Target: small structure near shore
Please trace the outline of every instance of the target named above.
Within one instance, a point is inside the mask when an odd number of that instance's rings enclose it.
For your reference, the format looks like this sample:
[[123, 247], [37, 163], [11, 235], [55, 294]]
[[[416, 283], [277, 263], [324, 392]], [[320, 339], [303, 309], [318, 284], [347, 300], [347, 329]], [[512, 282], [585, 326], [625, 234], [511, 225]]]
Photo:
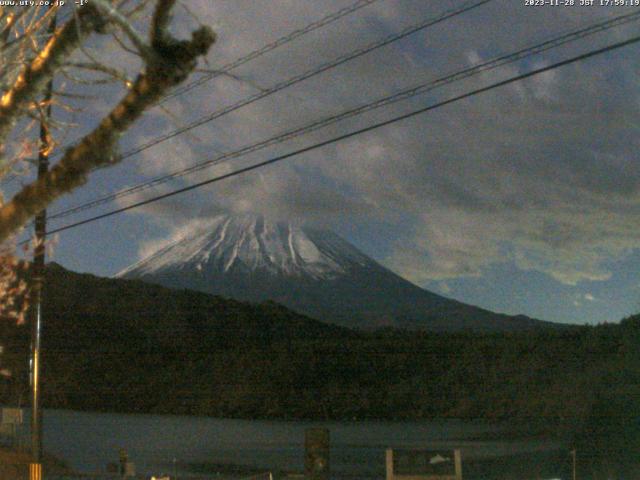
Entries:
[[330, 476], [330, 434], [328, 429], [324, 428], [310, 428], [305, 431], [305, 478], [308, 480], [329, 480]]
[[[0, 480], [29, 480], [29, 466], [32, 460], [30, 454], [26, 452], [21, 452], [8, 449], [0, 449]], [[46, 475], [66, 475], [74, 473], [64, 462], [45, 454], [43, 461], [43, 470]]]
[[19, 448], [21, 444], [19, 436], [19, 429], [23, 422], [23, 410], [19, 408], [15, 408], [3, 407], [1, 410], [0, 435], [0, 441], [3, 447]]
[[446, 451], [439, 451], [412, 449], [387, 449], [386, 454], [386, 480], [462, 480], [462, 463], [460, 450]]

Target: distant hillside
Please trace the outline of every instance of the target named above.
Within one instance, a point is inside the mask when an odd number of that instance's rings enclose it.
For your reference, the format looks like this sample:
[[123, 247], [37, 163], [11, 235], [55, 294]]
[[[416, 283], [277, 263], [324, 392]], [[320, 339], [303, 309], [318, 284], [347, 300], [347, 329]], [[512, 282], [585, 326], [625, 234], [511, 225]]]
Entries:
[[[254, 359], [257, 363], [243, 364], [248, 358], [245, 352], [265, 349], [267, 353], [274, 344], [285, 346], [309, 340], [339, 342], [359, 336], [355, 332], [304, 317], [274, 303], [254, 305], [187, 290], [178, 291], [137, 281], [102, 278], [87, 274], [78, 274], [51, 263], [47, 271], [43, 310], [45, 320], [43, 329], [45, 368], [49, 373], [45, 388], [47, 402], [51, 406], [105, 410], [178, 412], [182, 413], [233, 414], [234, 403], [242, 403], [233, 388], [234, 375], [254, 374], [256, 366], [269, 365], [270, 359]], [[224, 404], [232, 407], [218, 410]]]
[[172, 288], [184, 288], [251, 302], [271, 300], [322, 321], [354, 328], [373, 329], [385, 326], [430, 331], [519, 331], [562, 326], [525, 317], [500, 314], [454, 300], [420, 288], [386, 268], [331, 231], [298, 226], [290, 223], [276, 223], [251, 215], [233, 216], [221, 215], [211, 220], [210, 224], [162, 247], [148, 257], [121, 272], [119, 277], [139, 279]]
[[[184, 373], [205, 356], [222, 356], [245, 349], [266, 348], [276, 342], [283, 344], [311, 339], [337, 341], [357, 336], [356, 332], [305, 317], [272, 302], [256, 305], [185, 290], [179, 291], [137, 281], [102, 278], [89, 274], [77, 274], [51, 262], [47, 268], [43, 307], [43, 347], [47, 377], [45, 395], [50, 406], [128, 411], [190, 411], [195, 407], [191, 404], [176, 404], [175, 387], [184, 379]], [[16, 375], [8, 382], [0, 382], [0, 396], [15, 402], [19, 398], [26, 398], [23, 386], [16, 385], [15, 378], [26, 378], [29, 343], [28, 327], [15, 327], [9, 319], [0, 323], [0, 343], [7, 350], [1, 357], [2, 364], [11, 368]], [[223, 361], [209, 366], [224, 372], [227, 365]], [[161, 392], [170, 388], [173, 394], [168, 397]]]
[[122, 338], [137, 348], [141, 346], [135, 339], [144, 340], [143, 344], [156, 349], [173, 348], [179, 345], [196, 343], [219, 348], [233, 342], [256, 344], [303, 338], [339, 338], [356, 334], [343, 327], [325, 324], [296, 313], [272, 302], [252, 304], [187, 290], [175, 290], [134, 280], [111, 279], [72, 272], [52, 262], [48, 267], [45, 295], [44, 312], [49, 315], [47, 322], [49, 345], [72, 345], [82, 347], [81, 338], [89, 335], [88, 341]]
[[[191, 414], [248, 418], [380, 419], [477, 418], [525, 422], [528, 431], [538, 429], [598, 431], [598, 438], [608, 434], [607, 425], [613, 425], [618, 437], [632, 443], [636, 437], [619, 434], [619, 425], [633, 424], [640, 396], [640, 363], [637, 346], [640, 339], [640, 319], [629, 319], [619, 325], [512, 333], [431, 333], [387, 329], [376, 332], [358, 332], [312, 320], [272, 303], [253, 305], [190, 291], [178, 291], [137, 281], [104, 278], [74, 273], [52, 264], [48, 269], [44, 308], [44, 404], [48, 407], [130, 412]], [[26, 381], [27, 328], [9, 328], [5, 322], [0, 334], [7, 351], [0, 358], [3, 363], [20, 360], [19, 377]], [[0, 396], [4, 402], [26, 397], [24, 383], [1, 382]], [[582, 438], [588, 448], [590, 434]], [[602, 417], [615, 419], [603, 425]]]
[[[528, 436], [534, 431], [577, 433], [576, 444], [583, 462], [633, 456], [640, 446], [640, 428], [637, 421], [640, 404], [640, 317], [629, 318], [620, 324], [511, 333], [428, 333], [389, 328], [375, 332], [359, 332], [309, 319], [273, 303], [254, 305], [190, 291], [179, 291], [137, 281], [104, 278], [70, 272], [55, 264], [48, 266], [44, 306], [43, 401], [45, 407], [127, 412], [193, 414], [222, 417], [296, 419], [404, 419], [455, 418], [501, 420], [519, 424]], [[6, 350], [0, 357], [3, 368], [9, 367], [15, 372], [11, 380], [0, 380], [0, 401], [7, 403], [27, 402], [28, 327], [14, 327], [7, 321], [0, 323], [0, 342]]]

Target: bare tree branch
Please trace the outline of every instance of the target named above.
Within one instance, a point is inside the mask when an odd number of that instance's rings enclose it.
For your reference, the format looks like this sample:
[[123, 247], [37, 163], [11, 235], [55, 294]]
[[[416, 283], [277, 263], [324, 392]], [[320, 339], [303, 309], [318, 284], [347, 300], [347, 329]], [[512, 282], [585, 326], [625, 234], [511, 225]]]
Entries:
[[111, 80], [121, 82], [129, 88], [132, 84], [131, 79], [127, 77], [126, 72], [117, 69], [101, 63], [93, 62], [73, 62], [66, 64], [66, 67], [70, 67], [105, 75], [111, 77]]
[[138, 57], [140, 57], [139, 53], [133, 49], [128, 47], [124, 41], [118, 36], [116, 32], [112, 32], [112, 36], [117, 44], [125, 51], [134, 55]]
[[[35, 99], [43, 90], [56, 71], [62, 66], [65, 60], [78, 46], [81, 39], [79, 33], [103, 28], [102, 21], [93, 8], [89, 8], [82, 11], [77, 19], [71, 19], [65, 25], [58, 29], [32, 62], [23, 69], [13, 86], [0, 99], [0, 148], [2, 149], [7, 136], [18, 120], [27, 105]], [[0, 158], [3, 154], [0, 149]], [[80, 25], [76, 24], [79, 19]]]
[[158, 0], [152, 19], [150, 36], [152, 45], [154, 48], [165, 43], [169, 37], [168, 28], [171, 16], [171, 12], [177, 0]]
[[153, 50], [138, 33], [128, 20], [110, 4], [102, 0], [92, 0], [95, 7], [112, 22], [118, 26], [127, 36], [131, 42], [138, 51], [142, 57], [149, 61], [153, 61], [153, 55], [155, 54]]
[[[167, 33], [171, 7], [175, 4], [175, 0], [158, 0], [152, 21], [151, 38], [152, 57], [146, 64], [145, 70], [138, 76], [125, 96], [91, 133], [86, 136], [76, 145], [67, 150], [60, 161], [42, 178], [24, 187], [11, 201], [0, 208], [0, 242], [5, 240], [37, 213], [58, 197], [85, 183], [91, 170], [118, 162], [119, 158], [113, 153], [119, 138], [149, 107], [153, 105], [170, 89], [185, 80], [196, 67], [198, 57], [205, 55], [215, 40], [215, 34], [207, 27], [202, 27], [192, 33], [192, 40], [177, 40]], [[0, 101], [0, 121], [5, 111], [14, 112], [20, 99], [39, 90], [27, 85], [34, 78], [46, 77], [45, 70], [50, 76], [54, 69], [58, 68], [71, 50], [71, 45], [78, 40], [77, 32], [66, 25], [64, 30], [58, 32], [44, 51], [27, 70], [29, 75], [23, 77], [13, 93]], [[9, 127], [0, 123], [0, 138]]]

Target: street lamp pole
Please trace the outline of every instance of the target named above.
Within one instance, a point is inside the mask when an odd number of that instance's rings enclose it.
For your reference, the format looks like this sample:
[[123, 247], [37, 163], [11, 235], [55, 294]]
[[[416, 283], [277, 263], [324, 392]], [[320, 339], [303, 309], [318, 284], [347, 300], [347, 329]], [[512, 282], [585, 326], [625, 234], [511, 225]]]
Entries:
[[[34, 256], [32, 270], [32, 302], [31, 325], [31, 441], [32, 464], [37, 465], [37, 476], [41, 471], [40, 465], [42, 458], [42, 415], [40, 402], [41, 392], [41, 341], [42, 319], [42, 292], [44, 279], [45, 261], [46, 210], [42, 210], [35, 216], [35, 239]], [[49, 167], [49, 157], [52, 146], [49, 121], [52, 109], [53, 79], [47, 83], [42, 102], [44, 108], [40, 124], [38, 167], [38, 178], [42, 178], [47, 172]], [[51, 35], [55, 32], [56, 24], [55, 12], [51, 11], [52, 17], [48, 30]]]

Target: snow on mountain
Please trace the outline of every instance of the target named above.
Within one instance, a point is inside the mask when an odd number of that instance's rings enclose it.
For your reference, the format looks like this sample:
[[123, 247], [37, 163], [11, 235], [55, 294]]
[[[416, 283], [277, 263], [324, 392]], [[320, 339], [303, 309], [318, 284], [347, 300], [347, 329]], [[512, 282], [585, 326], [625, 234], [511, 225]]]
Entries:
[[235, 271], [260, 272], [293, 277], [304, 276], [315, 279], [328, 279], [345, 274], [355, 266], [363, 266], [373, 261], [332, 232], [303, 228], [291, 223], [271, 223], [260, 217], [245, 215], [238, 217], [220, 215], [203, 226], [166, 245], [153, 254], [119, 273], [120, 277], [151, 275], [174, 269], [194, 269], [198, 271], [217, 270], [223, 272]]
[[391, 326], [415, 329], [444, 330], [472, 329], [490, 331], [532, 329], [545, 323], [522, 316], [514, 317], [498, 314], [444, 297], [420, 288], [385, 268], [331, 231], [308, 228], [289, 223], [272, 223], [261, 217], [221, 215], [160, 248], [151, 255], [119, 273], [119, 277], [138, 279], [172, 288], [195, 290], [251, 302], [274, 301], [319, 320], [351, 327], [368, 328]]

